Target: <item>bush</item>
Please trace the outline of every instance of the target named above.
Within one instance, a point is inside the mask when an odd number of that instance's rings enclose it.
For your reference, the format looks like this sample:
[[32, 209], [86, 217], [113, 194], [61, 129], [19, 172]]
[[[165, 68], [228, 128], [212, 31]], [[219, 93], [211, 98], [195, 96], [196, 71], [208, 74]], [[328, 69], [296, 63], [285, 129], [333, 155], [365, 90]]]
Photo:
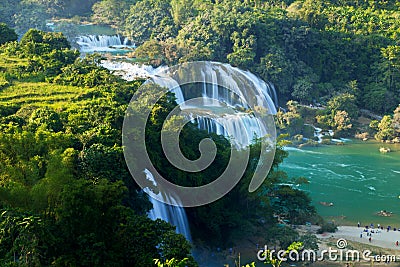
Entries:
[[14, 30], [10, 28], [4, 23], [0, 23], [0, 45], [9, 42], [18, 40], [17, 39], [17, 35]]
[[317, 233], [320, 234], [327, 232], [332, 233], [336, 232], [338, 230], [336, 225], [332, 222], [324, 222], [321, 226], [321, 227], [322, 228], [318, 229]]
[[9, 83], [7, 79], [6, 80], [6, 76], [5, 73], [1, 73], [0, 71], [0, 90], [3, 89], [9, 85]]

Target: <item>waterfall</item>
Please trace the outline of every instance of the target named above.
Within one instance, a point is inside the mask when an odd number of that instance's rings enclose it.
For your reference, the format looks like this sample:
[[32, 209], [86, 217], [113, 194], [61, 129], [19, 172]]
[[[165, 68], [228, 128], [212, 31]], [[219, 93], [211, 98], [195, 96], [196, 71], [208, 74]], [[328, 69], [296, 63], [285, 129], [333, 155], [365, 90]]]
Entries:
[[[185, 210], [180, 204], [180, 200], [175, 197], [171, 196], [163, 196], [163, 200], [164, 199], [168, 198], [171, 202], [175, 204], [175, 206], [165, 204], [151, 197], [149, 199], [153, 205], [153, 209], [148, 212], [148, 217], [153, 220], [160, 219], [170, 223], [176, 227], [176, 232], [183, 235], [189, 241], [191, 241], [191, 236], [188, 222]], [[155, 184], [154, 178], [151, 172], [147, 168], [144, 172], [148, 180], [153, 182]], [[144, 191], [148, 193], [149, 188], [145, 188]]]
[[231, 114], [220, 117], [211, 118], [206, 116], [193, 115], [192, 113], [190, 116], [191, 122], [196, 123], [197, 121], [197, 127], [202, 130], [205, 130], [210, 133], [215, 133], [227, 137], [235, 147], [241, 148], [246, 146], [252, 142], [256, 137], [261, 137], [266, 135], [267, 131], [262, 127], [262, 123], [255, 117], [245, 113], [238, 113], [236, 114]]
[[117, 35], [85, 35], [76, 37], [76, 42], [79, 46], [81, 51], [83, 52], [106, 51], [113, 51], [116, 49], [129, 48], [133, 48], [136, 46], [128, 38]]
[[[316, 127], [313, 125], [309, 124], [305, 124], [305, 125], [309, 125], [313, 127], [314, 129], [314, 137], [318, 139], [318, 143], [322, 143], [323, 137], [326, 136], [332, 137], [334, 136], [334, 132], [331, 130], [326, 131], [328, 132], [322, 132], [324, 131], [320, 128]], [[343, 141], [342, 138], [340, 140], [336, 139], [336, 140], [340, 142]], [[336, 141], [333, 138], [332, 141]]]
[[314, 128], [315, 133], [314, 131], [314, 137], [318, 138], [318, 143], [321, 143], [322, 142], [322, 138], [324, 135], [323, 133], [322, 135], [322, 130], [323, 129], [319, 128], [313, 126]]
[[[203, 69], [198, 70], [198, 77], [201, 84], [198, 91], [199, 95], [188, 96], [180, 86], [176, 80], [156, 75], [166, 70], [163, 69], [152, 76], [152, 80], [157, 84], [167, 87], [176, 95], [178, 104], [183, 112], [189, 117], [192, 122], [196, 122], [199, 129], [225, 136], [238, 148], [244, 147], [252, 143], [255, 137], [264, 137], [267, 133], [267, 129], [264, 129], [261, 122], [254, 116], [251, 113], [241, 112], [236, 108], [248, 110], [249, 105], [243, 102], [247, 93], [254, 94], [254, 104], [261, 106], [266, 102], [272, 114], [276, 114], [276, 108], [278, 104], [277, 94], [274, 86], [270, 83], [266, 83], [258, 77], [247, 71], [243, 71], [236, 68], [232, 68], [226, 64], [214, 64], [213, 62], [212, 67], [207, 66]], [[192, 98], [203, 97], [203, 107], [185, 105], [184, 102]], [[199, 111], [205, 107], [217, 112], [220, 116], [210, 116], [211, 111], [204, 114]], [[254, 92], [246, 92], [244, 84], [251, 81]], [[247, 80], [241, 80], [244, 78], [235, 78], [239, 72]], [[223, 104], [218, 103], [215, 99], [223, 103]], [[232, 109], [236, 109], [233, 113], [232, 114]]]
[[[183, 115], [196, 124], [198, 128], [229, 138], [234, 146], [241, 148], [249, 145], [255, 137], [266, 137], [268, 131], [264, 127], [262, 122], [253, 114], [251, 107], [260, 107], [263, 115], [276, 114], [276, 109], [278, 102], [276, 91], [272, 84], [266, 83], [250, 72], [234, 68], [227, 64], [211, 62], [200, 62], [197, 69], [190, 73], [181, 72], [162, 67], [156, 70], [148, 69], [147, 74], [150, 79], [145, 83], [154, 83], [168, 88], [174, 93]], [[147, 216], [152, 219], [160, 218], [176, 226], [176, 231], [184, 235], [187, 239], [191, 240], [189, 228], [185, 210], [180, 204], [180, 200], [170, 195], [156, 195], [161, 200], [166, 200], [174, 206], [168, 205], [153, 198], [149, 198], [154, 207]], [[138, 66], [128, 63], [121, 65], [114, 65], [103, 62], [103, 66], [113, 70], [123, 71], [122, 76], [128, 80], [133, 80], [138, 73]], [[184, 82], [180, 79], [180, 74], [197, 84], [199, 90], [185, 90]], [[274, 139], [275, 131], [272, 117], [266, 126], [270, 127], [269, 132]], [[152, 173], [146, 169], [144, 171], [148, 180], [156, 186]], [[203, 103], [195, 102], [195, 104], [185, 103], [191, 99], [195, 100], [199, 99]], [[164, 74], [171, 70], [172, 76]], [[150, 189], [146, 188], [145, 192], [149, 193]]]

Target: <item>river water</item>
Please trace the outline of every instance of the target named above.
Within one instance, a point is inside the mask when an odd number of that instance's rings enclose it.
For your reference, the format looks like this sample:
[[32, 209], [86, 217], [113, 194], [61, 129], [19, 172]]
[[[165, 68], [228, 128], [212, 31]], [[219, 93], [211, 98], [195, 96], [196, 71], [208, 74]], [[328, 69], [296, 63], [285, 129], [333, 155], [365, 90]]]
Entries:
[[[393, 152], [385, 154], [380, 153], [379, 149], [383, 144], [375, 142], [362, 142], [353, 140], [342, 146], [324, 146], [298, 149], [288, 147], [289, 155], [280, 168], [286, 171], [290, 177], [303, 176], [309, 179], [309, 184], [299, 186], [299, 188], [309, 193], [319, 214], [330, 220], [333, 220], [340, 224], [355, 225], [358, 221], [365, 225], [372, 223], [400, 227], [400, 145], [383, 145], [391, 148]], [[383, 217], [375, 214], [382, 210], [393, 212], [393, 217]], [[323, 206], [318, 202], [333, 202], [333, 206]]]

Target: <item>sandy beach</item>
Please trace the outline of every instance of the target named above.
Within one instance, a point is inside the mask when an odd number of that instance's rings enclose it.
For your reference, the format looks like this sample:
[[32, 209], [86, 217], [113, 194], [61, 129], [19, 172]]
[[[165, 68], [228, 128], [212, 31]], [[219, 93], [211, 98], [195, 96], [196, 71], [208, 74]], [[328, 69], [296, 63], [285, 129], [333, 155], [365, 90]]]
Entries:
[[[376, 229], [371, 235], [371, 242], [369, 242], [369, 237], [365, 231], [363, 233], [364, 227], [347, 226], [339, 226], [337, 232], [333, 233], [327, 233], [316, 235], [320, 239], [333, 238], [338, 239], [343, 238], [347, 240], [384, 248], [391, 249], [398, 249], [400, 254], [400, 245], [396, 247], [396, 241], [400, 241], [400, 231], [396, 231], [390, 230], [388, 233], [386, 229], [382, 230], [378, 233], [376, 233]], [[359, 236], [362, 232], [362, 238]]]

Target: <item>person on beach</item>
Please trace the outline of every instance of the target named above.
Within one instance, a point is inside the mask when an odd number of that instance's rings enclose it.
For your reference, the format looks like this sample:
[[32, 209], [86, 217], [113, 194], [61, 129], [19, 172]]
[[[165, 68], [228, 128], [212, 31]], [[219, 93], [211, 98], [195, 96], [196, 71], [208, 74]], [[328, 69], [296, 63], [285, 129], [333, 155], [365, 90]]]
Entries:
[[361, 232], [360, 234], [360, 238], [362, 238], [363, 234]]
[[396, 246], [400, 245], [399, 244], [399, 241], [396, 241]]
[[373, 241], [372, 240], [371, 236], [370, 238], [369, 236], [369, 242]]
[[358, 222], [357, 226], [358, 224], [358, 229], [360, 226], [360, 222]]

